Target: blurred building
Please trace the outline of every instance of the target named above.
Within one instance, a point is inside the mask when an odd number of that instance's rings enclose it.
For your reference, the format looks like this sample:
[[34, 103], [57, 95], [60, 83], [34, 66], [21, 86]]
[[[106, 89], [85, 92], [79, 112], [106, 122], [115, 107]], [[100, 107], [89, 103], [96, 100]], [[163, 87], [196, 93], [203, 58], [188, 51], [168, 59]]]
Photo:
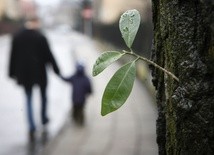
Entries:
[[133, 44], [133, 50], [149, 58], [151, 49], [153, 32], [152, 21], [152, 14], [151, 1], [149, 0], [93, 0], [94, 15], [93, 18], [94, 30], [94, 35], [100, 38], [103, 38], [108, 41], [118, 46], [123, 48], [126, 47], [122, 38], [121, 39], [121, 34], [119, 30], [119, 21], [121, 14], [130, 9], [136, 9], [140, 12], [141, 16], [141, 24], [137, 35], [135, 40]]
[[36, 15], [37, 9], [37, 7], [34, 1], [35, 0], [0, 0], [0, 34], [5, 33], [9, 33], [14, 31], [21, 25], [24, 18], [30, 16]]
[[18, 27], [19, 23], [19, 19], [21, 19], [21, 11], [19, 5], [19, 1], [17, 0], [0, 0], [0, 34], [8, 33], [12, 32]]
[[99, 22], [107, 24], [111, 24], [118, 20], [119, 19], [121, 14], [127, 10], [132, 9], [136, 9], [141, 13], [141, 17], [143, 21], [146, 21], [148, 17], [149, 19], [150, 17], [149, 12], [151, 7], [151, 3], [150, 0], [110, 0], [94, 0], [94, 8], [96, 9], [96, 13], [94, 16], [96, 21]]
[[0, 0], [0, 20], [4, 19], [2, 18], [7, 18], [12, 20], [16, 20], [20, 19], [21, 15], [21, 11], [19, 5], [19, 1], [17, 0]]
[[0, 0], [0, 20], [1, 20], [5, 12], [6, 8], [6, 0]]

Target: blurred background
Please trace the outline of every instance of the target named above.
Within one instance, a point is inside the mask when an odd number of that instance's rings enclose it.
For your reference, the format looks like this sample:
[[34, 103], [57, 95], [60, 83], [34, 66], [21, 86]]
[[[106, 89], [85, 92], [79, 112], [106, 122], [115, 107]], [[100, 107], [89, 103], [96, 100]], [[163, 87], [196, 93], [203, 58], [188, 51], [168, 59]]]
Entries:
[[[133, 50], [144, 57], [150, 58], [153, 32], [152, 21], [152, 13], [150, 0], [47, 0], [0, 0], [0, 103], [0, 120], [1, 124], [0, 129], [0, 155], [38, 155], [71, 154], [76, 155], [81, 154], [90, 155], [121, 155], [151, 155], [158, 154], [156, 142], [156, 131], [155, 127], [157, 112], [154, 96], [154, 89], [151, 83], [151, 78], [149, 68], [142, 62], [138, 63], [137, 78], [133, 91], [126, 104], [120, 109], [114, 113], [104, 117], [100, 115], [101, 98], [106, 84], [113, 74], [125, 60], [113, 65], [104, 73], [97, 77], [91, 77], [91, 72], [93, 64], [102, 51], [127, 49], [119, 31], [118, 21], [122, 13], [129, 9], [137, 9], [141, 15], [141, 24], [137, 35], [133, 45]], [[90, 77], [93, 83], [94, 91], [93, 95], [89, 97], [85, 112], [86, 112], [87, 124], [80, 129], [70, 122], [69, 112], [71, 108], [70, 93], [71, 91], [70, 86], [65, 83], [50, 70], [49, 72], [48, 99], [49, 107], [48, 111], [51, 119], [49, 126], [44, 131], [43, 127], [38, 125], [37, 138], [33, 144], [28, 141], [25, 108], [25, 101], [23, 91], [15, 82], [8, 77], [8, 63], [9, 59], [12, 34], [22, 27], [26, 17], [37, 15], [41, 19], [42, 25], [42, 30], [47, 37], [53, 53], [59, 65], [61, 71], [63, 75], [68, 75], [74, 72], [74, 61], [79, 60], [84, 61], [87, 67], [87, 73]], [[39, 116], [40, 100], [39, 91], [36, 89], [33, 95], [36, 122], [39, 124]]]
[[148, 57], [151, 49], [152, 31], [152, 19], [151, 2], [148, 0], [135, 0], [131, 1], [125, 0], [71, 0], [48, 0], [44, 1], [40, 0], [0, 0], [0, 18], [1, 22], [0, 27], [0, 34], [8, 33], [12, 32], [19, 27], [22, 23], [24, 18], [35, 14], [41, 17], [43, 28], [56, 29], [63, 31], [68, 31], [72, 29], [80, 32], [84, 32], [88, 35], [99, 38], [104, 39], [118, 46], [124, 46], [124, 43], [121, 37], [118, 27], [118, 22], [121, 14], [129, 9], [136, 9], [140, 12], [141, 16], [141, 25], [137, 36], [133, 46], [135, 51], [144, 54], [144, 56]]

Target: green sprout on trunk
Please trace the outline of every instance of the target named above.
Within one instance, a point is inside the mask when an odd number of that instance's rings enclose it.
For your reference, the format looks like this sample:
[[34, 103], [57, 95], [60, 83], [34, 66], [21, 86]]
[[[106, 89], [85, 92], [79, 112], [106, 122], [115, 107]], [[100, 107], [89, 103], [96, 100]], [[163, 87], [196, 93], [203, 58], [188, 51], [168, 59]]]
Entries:
[[97, 59], [93, 67], [93, 76], [97, 76], [99, 74], [106, 68], [113, 63], [118, 60], [125, 55], [130, 55], [136, 58], [118, 69], [108, 83], [106, 87], [102, 98], [101, 115], [104, 116], [118, 109], [125, 103], [131, 92], [133, 87], [134, 81], [136, 77], [136, 62], [140, 60], [142, 60], [150, 64], [166, 73], [166, 74], [170, 76], [177, 81], [179, 81], [179, 79], [172, 73], [168, 71], [152, 61], [133, 52], [131, 48], [135, 38], [140, 25], [140, 15], [138, 11], [134, 9], [135, 10], [129, 10], [122, 14], [120, 19], [119, 24], [120, 31], [125, 42], [130, 51], [107, 51], [101, 54]]

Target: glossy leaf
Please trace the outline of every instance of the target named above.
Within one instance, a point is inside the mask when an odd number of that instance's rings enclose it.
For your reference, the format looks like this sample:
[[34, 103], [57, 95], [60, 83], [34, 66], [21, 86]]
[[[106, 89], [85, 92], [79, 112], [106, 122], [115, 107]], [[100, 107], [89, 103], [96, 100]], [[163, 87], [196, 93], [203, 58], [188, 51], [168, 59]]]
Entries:
[[122, 14], [120, 19], [119, 24], [120, 31], [125, 42], [128, 47], [131, 48], [132, 45], [136, 35], [139, 28], [140, 22], [140, 15], [138, 11], [134, 9], [135, 10], [129, 10]]
[[107, 52], [106, 52], [102, 54], [101, 55], [96, 61], [93, 67], [93, 76], [95, 76], [102, 72], [102, 71], [110, 65], [117, 60], [122, 56], [125, 54], [123, 53], [122, 53], [115, 51], [109, 51]]
[[130, 94], [133, 87], [134, 82], [136, 75], [136, 70], [135, 61], [134, 61], [125, 65], [118, 70], [112, 77], [107, 85], [103, 95], [102, 102], [101, 115], [103, 116], [118, 109], [119, 108], [124, 104]]

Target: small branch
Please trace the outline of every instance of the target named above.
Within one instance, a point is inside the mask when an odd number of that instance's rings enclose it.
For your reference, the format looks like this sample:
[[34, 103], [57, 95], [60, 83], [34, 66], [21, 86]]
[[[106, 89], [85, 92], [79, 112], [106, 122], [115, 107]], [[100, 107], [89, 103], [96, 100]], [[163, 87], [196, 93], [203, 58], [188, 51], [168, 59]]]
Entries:
[[126, 54], [127, 54], [137, 57], [137, 58], [142, 60], [148, 63], [161, 70], [173, 78], [177, 81], [179, 82], [179, 80], [174, 74], [160, 66], [152, 61], [148, 59], [138, 55], [133, 52], [131, 53], [124, 50], [122, 51]]

